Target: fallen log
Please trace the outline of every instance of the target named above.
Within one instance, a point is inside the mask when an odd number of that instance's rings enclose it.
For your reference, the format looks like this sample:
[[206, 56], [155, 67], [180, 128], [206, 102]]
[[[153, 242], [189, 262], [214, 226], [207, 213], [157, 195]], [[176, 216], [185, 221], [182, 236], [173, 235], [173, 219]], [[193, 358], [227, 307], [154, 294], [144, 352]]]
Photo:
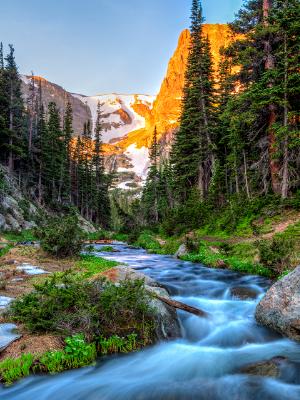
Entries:
[[194, 307], [178, 301], [167, 298], [164, 297], [157, 294], [155, 294], [155, 297], [165, 303], [174, 308], [182, 310], [200, 317], [207, 317], [210, 315], [204, 311]]

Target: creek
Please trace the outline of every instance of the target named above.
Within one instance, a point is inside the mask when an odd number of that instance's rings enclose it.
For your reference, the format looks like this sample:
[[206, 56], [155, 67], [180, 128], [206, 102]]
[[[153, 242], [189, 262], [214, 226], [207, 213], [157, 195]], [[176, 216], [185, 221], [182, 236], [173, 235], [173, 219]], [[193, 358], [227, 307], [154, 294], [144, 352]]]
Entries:
[[[0, 388], [0, 400], [190, 400], [300, 400], [300, 344], [284, 338], [256, 324], [254, 317], [256, 305], [271, 283], [263, 277], [243, 275], [229, 270], [212, 269], [199, 264], [181, 261], [169, 256], [150, 254], [141, 249], [135, 249], [122, 243], [113, 246], [117, 252], [101, 252], [101, 245], [96, 245], [96, 255], [121, 262], [151, 277], [165, 286], [173, 298], [206, 311], [210, 318], [202, 318], [182, 312], [178, 313], [182, 328], [182, 338], [170, 342], [160, 343], [135, 353], [124, 355], [101, 358], [96, 365], [51, 376], [32, 376], [6, 389]], [[247, 365], [269, 360], [275, 358], [279, 376], [275, 378], [250, 375], [242, 372]], [[238, 292], [243, 294], [243, 300], [236, 296]], [[250, 298], [245, 298], [249, 292]]]

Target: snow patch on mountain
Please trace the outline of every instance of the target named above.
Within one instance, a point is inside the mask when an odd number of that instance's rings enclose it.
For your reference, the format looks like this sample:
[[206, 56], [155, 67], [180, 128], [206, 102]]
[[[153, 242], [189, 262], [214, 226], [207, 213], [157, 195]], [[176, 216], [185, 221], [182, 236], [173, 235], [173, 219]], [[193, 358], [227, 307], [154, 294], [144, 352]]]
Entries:
[[100, 101], [101, 106], [103, 129], [103, 139], [104, 143], [108, 143], [112, 140], [116, 141], [131, 132], [145, 127], [145, 118], [135, 111], [134, 106], [140, 104], [146, 105], [150, 110], [152, 107], [156, 96], [144, 95], [131, 95], [113, 94], [90, 96], [91, 97], [75, 94], [72, 95], [81, 100], [91, 110], [93, 126], [95, 125], [97, 114], [97, 106]]
[[138, 148], [137, 149], [136, 144], [131, 144], [133, 145], [128, 146], [125, 153], [132, 161], [133, 166], [131, 170], [135, 172], [137, 176], [141, 177], [144, 181], [146, 179], [148, 167], [149, 167], [149, 149], [145, 147]]

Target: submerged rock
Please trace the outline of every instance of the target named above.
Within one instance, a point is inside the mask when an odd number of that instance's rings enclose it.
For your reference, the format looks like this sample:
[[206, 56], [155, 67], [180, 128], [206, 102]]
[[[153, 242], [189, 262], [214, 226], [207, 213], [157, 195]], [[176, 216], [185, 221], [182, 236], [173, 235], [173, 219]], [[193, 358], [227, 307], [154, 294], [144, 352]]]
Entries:
[[295, 340], [300, 341], [300, 266], [293, 271], [278, 281], [268, 290], [266, 294], [257, 306], [255, 315], [257, 322]]
[[231, 295], [242, 300], [250, 299], [254, 299], [257, 297], [257, 293], [255, 290], [248, 287], [245, 287], [241, 286], [239, 287], [234, 287], [230, 289], [230, 291]]
[[263, 376], [272, 377], [276, 378], [280, 376], [280, 364], [285, 361], [285, 358], [279, 357], [278, 358], [274, 358], [270, 360], [260, 362], [253, 364], [248, 365], [242, 368], [239, 372], [252, 375]]

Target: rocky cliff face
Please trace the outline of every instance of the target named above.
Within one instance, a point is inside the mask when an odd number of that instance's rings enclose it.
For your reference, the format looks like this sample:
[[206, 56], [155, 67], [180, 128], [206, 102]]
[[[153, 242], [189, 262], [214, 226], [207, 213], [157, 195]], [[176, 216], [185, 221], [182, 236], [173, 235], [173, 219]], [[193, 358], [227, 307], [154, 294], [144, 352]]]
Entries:
[[[152, 138], [154, 127], [156, 125], [159, 137], [165, 152], [167, 152], [172, 140], [172, 135], [178, 126], [181, 111], [181, 107], [186, 68], [191, 38], [189, 30], [184, 30], [181, 34], [179, 38], [177, 47], [169, 62], [166, 75], [163, 81], [159, 92], [154, 103], [150, 114], [146, 119], [145, 129], [135, 131], [130, 133], [124, 142], [119, 143], [120, 146], [126, 146], [130, 143], [136, 142], [137, 147], [149, 146]], [[210, 41], [215, 73], [216, 75], [220, 59], [219, 51], [222, 46], [227, 47], [233, 40], [228, 25], [224, 24], [205, 24], [203, 28], [204, 34], [209, 37]]]

